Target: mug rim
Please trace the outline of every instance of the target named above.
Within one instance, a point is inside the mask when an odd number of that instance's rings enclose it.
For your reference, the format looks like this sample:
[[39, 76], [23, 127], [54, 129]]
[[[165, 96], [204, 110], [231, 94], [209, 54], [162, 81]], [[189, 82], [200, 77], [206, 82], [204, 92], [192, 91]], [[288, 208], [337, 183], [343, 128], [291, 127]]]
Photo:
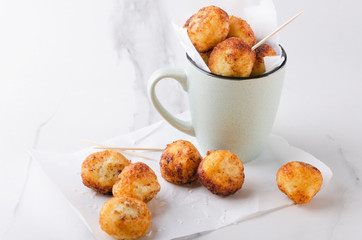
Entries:
[[204, 73], [210, 76], [215, 78], [219, 78], [229, 80], [249, 80], [253, 79], [262, 78], [270, 75], [282, 68], [283, 68], [287, 61], [287, 55], [284, 49], [281, 45], [279, 45], [281, 49], [282, 53], [282, 55], [280, 56], [284, 57], [282, 64], [275, 68], [273, 70], [263, 74], [251, 77], [232, 77], [217, 75], [210, 72], [208, 72], [202, 69], [191, 59], [187, 53], [186, 52], [186, 56], [189, 62], [193, 65], [199, 70]]

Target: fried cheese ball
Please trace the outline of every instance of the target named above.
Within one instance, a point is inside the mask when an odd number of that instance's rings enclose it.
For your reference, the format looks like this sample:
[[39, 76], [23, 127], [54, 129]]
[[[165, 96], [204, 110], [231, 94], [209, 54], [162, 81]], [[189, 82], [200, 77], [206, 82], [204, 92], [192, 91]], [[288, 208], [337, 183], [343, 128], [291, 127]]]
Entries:
[[167, 181], [171, 183], [178, 184], [183, 184], [190, 183], [197, 180], [197, 169], [202, 159], [202, 158], [199, 152], [192, 143], [183, 140], [179, 140], [167, 145], [162, 155], [159, 163], [162, 177]]
[[253, 31], [249, 24], [244, 20], [240, 18], [233, 16], [231, 16], [229, 22], [230, 20], [230, 29], [227, 38], [233, 37], [237, 37], [242, 39], [250, 48], [254, 46], [256, 43], [256, 39]]
[[320, 189], [323, 182], [323, 178], [321, 173], [318, 169], [311, 165], [302, 162], [295, 161], [284, 164], [278, 171], [276, 177], [278, 188], [284, 193], [296, 204], [308, 203], [316, 194]]
[[206, 65], [208, 65], [209, 58], [212, 51], [210, 51], [203, 53], [199, 52], [199, 53]]
[[205, 52], [209, 51], [219, 43], [224, 40], [227, 36], [229, 31], [229, 17], [227, 13], [219, 7], [213, 6], [209, 6], [201, 9], [195, 14], [187, 20], [184, 26], [187, 30], [188, 35], [191, 41], [195, 47], [199, 52]]
[[255, 50], [256, 55], [256, 59], [251, 73], [251, 76], [255, 76], [263, 74], [266, 71], [264, 61], [264, 57], [269, 56], [275, 56], [277, 55], [273, 48], [270, 46], [266, 44], [263, 44]]
[[208, 62], [208, 66], [210, 70], [213, 74], [224, 76], [233, 77], [249, 77], [253, 67], [255, 60], [255, 52], [246, 44], [239, 38], [231, 37], [218, 44], [212, 51]]
[[105, 194], [111, 194], [113, 185], [117, 180], [118, 175], [126, 166], [132, 163], [120, 153], [112, 150], [104, 150], [106, 151], [97, 152], [90, 155], [86, 158], [82, 164], [81, 171], [81, 175], [84, 185], [100, 193]]
[[223, 196], [227, 196], [233, 194], [241, 188], [244, 182], [245, 175], [244, 174], [244, 169], [243, 165], [241, 161], [236, 155], [229, 151], [223, 150], [219, 150], [215, 151], [209, 151], [206, 156], [201, 162], [198, 168], [198, 172], [199, 180], [201, 184], [214, 194]]
[[146, 164], [141, 162], [139, 162], [126, 166], [120, 174], [119, 174], [117, 182], [113, 186], [112, 192], [114, 197], [126, 196], [139, 199], [147, 203], [160, 191], [160, 185], [158, 182], [157, 177], [153, 170]]
[[146, 233], [151, 224], [151, 214], [147, 206], [143, 201], [133, 198], [124, 196], [120, 197], [114, 197], [106, 201], [102, 207], [100, 211], [99, 217], [99, 221], [101, 229], [111, 236], [117, 239], [134, 239], [140, 237]]

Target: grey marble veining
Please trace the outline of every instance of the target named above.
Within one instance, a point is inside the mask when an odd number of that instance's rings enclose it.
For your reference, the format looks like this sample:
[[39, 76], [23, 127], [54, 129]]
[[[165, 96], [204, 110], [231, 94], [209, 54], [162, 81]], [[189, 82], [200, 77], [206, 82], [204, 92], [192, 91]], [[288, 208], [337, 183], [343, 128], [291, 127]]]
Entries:
[[[175, 58], [181, 59], [185, 56], [177, 56], [173, 50], [177, 44], [170, 26], [171, 20], [165, 13], [160, 1], [142, 0], [120, 0], [116, 2], [112, 16], [115, 46], [120, 58], [124, 58], [129, 59], [134, 68], [135, 75], [134, 88], [137, 107], [134, 116], [134, 129], [145, 126], [159, 119], [158, 113], [155, 112], [148, 99], [147, 94], [147, 81], [152, 72], [159, 68], [164, 67], [175, 66]], [[168, 83], [161, 88], [160, 95], [163, 91], [163, 102], [168, 108], [172, 108], [173, 112], [182, 112], [185, 108], [184, 99], [182, 99], [180, 94], [181, 88], [177, 85]], [[164, 94], [167, 92], [172, 92], [172, 94]], [[122, 80], [127, 82], [127, 79]]]

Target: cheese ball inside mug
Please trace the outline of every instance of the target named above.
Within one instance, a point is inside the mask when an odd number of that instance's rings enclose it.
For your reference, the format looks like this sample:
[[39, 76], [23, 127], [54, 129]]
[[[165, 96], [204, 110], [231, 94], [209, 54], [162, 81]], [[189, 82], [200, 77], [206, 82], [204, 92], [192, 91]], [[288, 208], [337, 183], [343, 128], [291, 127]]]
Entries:
[[149, 228], [151, 224], [151, 214], [147, 206], [143, 201], [133, 198], [123, 196], [121, 197], [114, 197], [106, 201], [102, 207], [100, 211], [99, 217], [99, 221], [101, 229], [111, 236], [117, 239], [134, 239], [140, 237], [146, 233]]
[[117, 182], [114, 184], [112, 192], [114, 197], [126, 196], [138, 199], [147, 203], [160, 191], [160, 185], [158, 182], [157, 177], [153, 170], [146, 164], [141, 162], [139, 162], [126, 166], [120, 174], [119, 174]]
[[167, 181], [172, 183], [179, 184], [183, 184], [190, 183], [197, 180], [197, 169], [202, 158], [199, 152], [192, 143], [183, 140], [179, 140], [169, 144], [168, 144], [162, 155], [159, 163], [162, 177]]
[[199, 52], [206, 52], [210, 50], [227, 37], [229, 30], [229, 17], [227, 13], [219, 7], [213, 6], [201, 8], [195, 15], [188, 19], [184, 26], [187, 30], [188, 35], [191, 41], [195, 47]]
[[241, 161], [236, 155], [229, 151], [223, 150], [219, 150], [215, 151], [209, 151], [206, 156], [201, 162], [198, 168], [198, 172], [199, 180], [206, 188], [214, 194], [223, 196], [227, 196], [233, 194], [241, 188], [244, 182], [245, 175], [244, 174], [244, 169], [243, 165]]
[[212, 51], [207, 51], [209, 52], [205, 52], [203, 53], [199, 52], [199, 53], [206, 65], [208, 65], [209, 58]]
[[264, 57], [269, 56], [275, 56], [277, 55], [273, 48], [267, 44], [263, 44], [255, 50], [256, 55], [256, 59], [251, 73], [251, 76], [255, 76], [263, 74], [266, 70], [264, 62]]
[[251, 50], [249, 46], [239, 38], [235, 37], [231, 37], [218, 44], [213, 50], [210, 55], [208, 63], [208, 67], [213, 74], [224, 76], [233, 77], [249, 77], [253, 67], [255, 60], [255, 52]]
[[227, 38], [233, 37], [237, 37], [243, 40], [250, 48], [254, 46], [256, 43], [256, 39], [253, 31], [249, 24], [244, 20], [240, 18], [234, 16], [230, 16], [230, 29]]
[[294, 161], [284, 164], [278, 171], [276, 176], [278, 188], [284, 193], [296, 204], [309, 203], [316, 194], [320, 189], [323, 182], [323, 178], [321, 173], [318, 169], [311, 165], [303, 162]]
[[86, 158], [82, 164], [81, 171], [81, 175], [84, 185], [100, 193], [105, 194], [112, 194], [112, 188], [117, 179], [118, 176], [127, 165], [132, 164], [129, 160], [120, 153], [112, 150], [104, 150], [106, 151], [97, 152], [90, 155]]

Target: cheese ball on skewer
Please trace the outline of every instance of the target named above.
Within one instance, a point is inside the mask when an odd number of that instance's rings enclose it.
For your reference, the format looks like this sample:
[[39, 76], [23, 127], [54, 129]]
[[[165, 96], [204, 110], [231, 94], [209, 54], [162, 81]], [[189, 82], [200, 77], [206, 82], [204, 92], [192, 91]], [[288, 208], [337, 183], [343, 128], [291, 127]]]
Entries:
[[129, 160], [120, 153], [112, 150], [104, 150], [106, 151], [97, 152], [90, 155], [86, 158], [82, 164], [81, 171], [81, 175], [84, 185], [100, 193], [105, 194], [112, 194], [112, 188], [117, 179], [118, 176], [127, 165], [132, 164]]
[[227, 36], [229, 31], [229, 17], [227, 13], [219, 7], [213, 6], [201, 8], [199, 11], [186, 21], [184, 27], [186, 27], [188, 35], [191, 41], [195, 47], [199, 52], [205, 52], [209, 51], [219, 43], [224, 40]]
[[199, 180], [206, 188], [214, 194], [223, 196], [227, 196], [233, 194], [241, 188], [244, 182], [245, 175], [244, 174], [244, 169], [243, 165], [241, 161], [236, 155], [229, 151], [221, 150], [215, 151], [209, 151], [206, 156], [201, 162], [198, 168], [198, 172]]
[[114, 197], [106, 201], [102, 207], [100, 211], [99, 217], [99, 221], [101, 229], [111, 236], [117, 239], [134, 239], [140, 237], [146, 233], [149, 228], [151, 224], [151, 214], [147, 206], [143, 201], [133, 198], [123, 196], [121, 197]]
[[303, 162], [294, 161], [283, 165], [278, 171], [276, 176], [278, 187], [285, 194], [296, 204], [308, 203], [317, 193], [320, 189], [323, 182], [323, 178], [321, 173], [318, 169], [311, 165]]
[[243, 41], [239, 38], [231, 37], [218, 44], [212, 51], [208, 62], [208, 66], [210, 70], [213, 74], [224, 76], [233, 77], [249, 77], [253, 67], [255, 60], [255, 52]]
[[256, 43], [256, 39], [253, 31], [249, 24], [244, 20], [240, 18], [231, 15], [230, 20], [230, 29], [227, 38], [233, 37], [237, 37], [242, 39], [250, 48], [254, 46]]
[[200, 154], [193, 144], [187, 141], [182, 140], [178, 140], [170, 144], [168, 144], [162, 155], [159, 163], [162, 177], [167, 181], [176, 184], [183, 184], [190, 183], [197, 180], [197, 169], [202, 159]]
[[255, 76], [263, 74], [266, 71], [264, 61], [264, 57], [269, 56], [275, 56], [277, 55], [273, 48], [267, 44], [263, 44], [255, 50], [256, 55], [256, 59], [251, 73], [250, 76]]
[[147, 203], [160, 191], [160, 185], [158, 182], [157, 177], [153, 170], [146, 164], [141, 162], [139, 162], [126, 166], [120, 174], [119, 174], [117, 182], [113, 185], [113, 196], [115, 197], [126, 196], [139, 199]]

